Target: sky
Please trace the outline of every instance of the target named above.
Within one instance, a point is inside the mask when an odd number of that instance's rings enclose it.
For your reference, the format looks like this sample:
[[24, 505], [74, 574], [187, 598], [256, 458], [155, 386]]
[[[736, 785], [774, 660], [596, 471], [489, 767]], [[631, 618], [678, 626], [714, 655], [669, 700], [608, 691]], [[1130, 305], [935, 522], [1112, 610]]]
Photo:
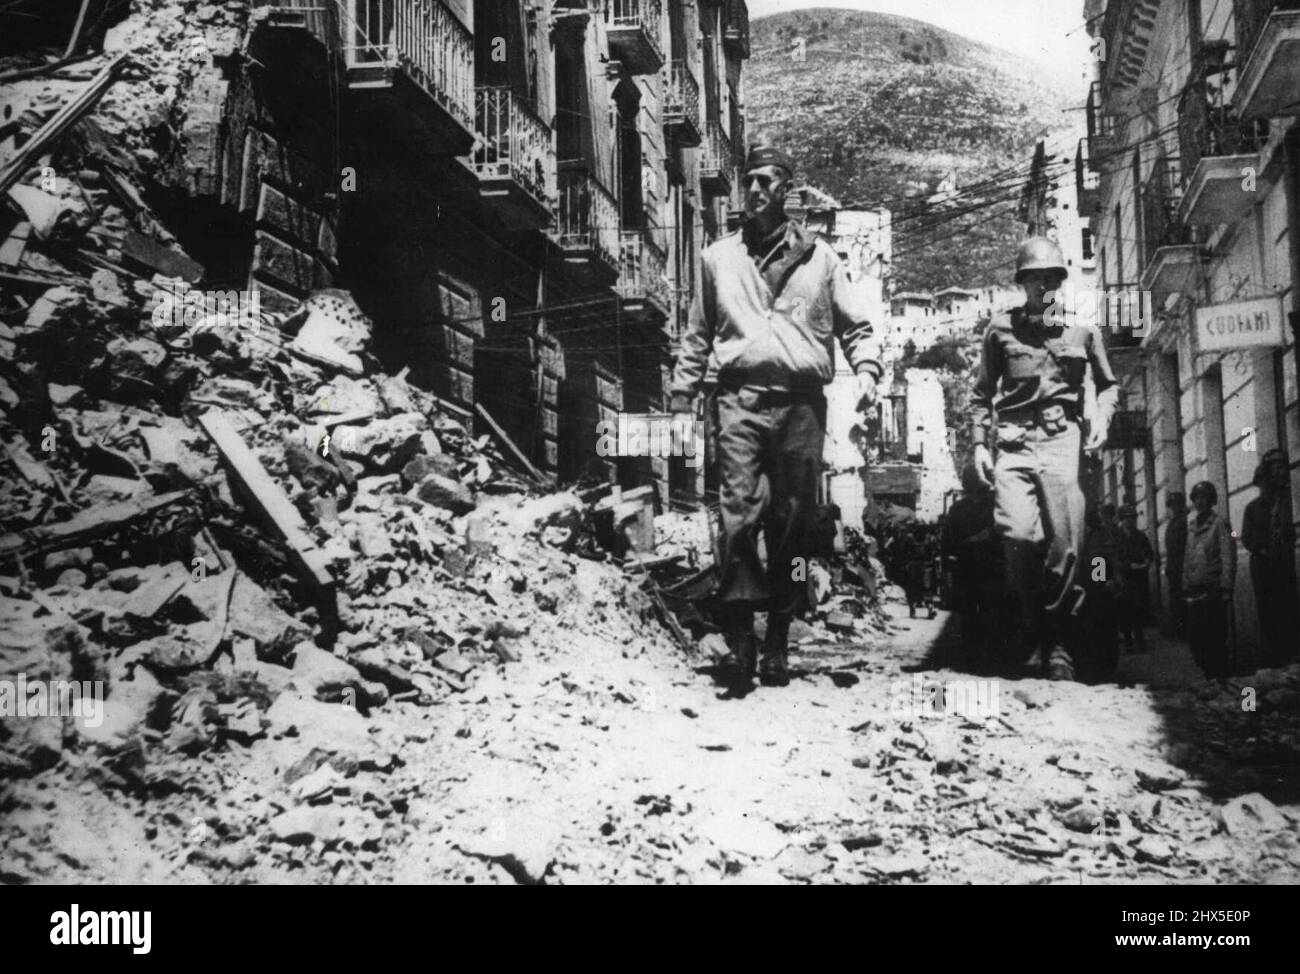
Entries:
[[1083, 0], [837, 0], [747, 0], [751, 18], [797, 9], [821, 7], [867, 10], [910, 17], [972, 39], [1007, 49], [1048, 65], [1065, 77], [1080, 77], [1088, 54], [1089, 39], [1083, 25]]

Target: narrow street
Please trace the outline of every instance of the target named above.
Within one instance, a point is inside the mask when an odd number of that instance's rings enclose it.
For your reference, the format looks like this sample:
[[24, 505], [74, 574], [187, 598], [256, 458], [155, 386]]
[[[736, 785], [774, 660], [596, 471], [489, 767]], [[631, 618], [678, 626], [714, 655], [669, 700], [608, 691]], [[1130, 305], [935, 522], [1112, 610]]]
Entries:
[[[924, 675], [940, 681], [970, 678], [956, 670], [932, 668], [953, 657], [955, 619], [909, 619], [901, 601], [888, 600], [891, 633], [877, 645], [839, 638], [816, 625], [797, 631], [792, 685], [735, 699], [715, 683], [708, 660], [688, 660], [653, 630], [624, 645], [593, 641], [588, 626], [515, 663], [477, 669], [467, 690], [428, 708], [399, 703], [369, 717], [300, 697], [296, 732], [278, 733], [286, 694], [270, 712], [269, 738], [166, 767], [177, 780], [147, 803], [105, 791], [89, 759], [67, 761], [75, 787], [52, 787], [51, 774], [15, 785], [11, 823], [25, 835], [6, 850], [9, 879], [170, 882], [747, 883], [1195, 883], [1294, 882], [1300, 874], [1296, 803], [1274, 809], [1255, 789], [1295, 791], [1296, 672], [1262, 673], [1253, 681], [1272, 716], [1241, 713], [1238, 692], [1205, 687], [1182, 647], [1154, 638], [1149, 654], [1124, 657], [1118, 687], [1013, 680], [997, 684], [996, 717], [896, 715], [897, 689]], [[1151, 676], [1152, 688], [1124, 685]], [[334, 714], [326, 724], [310, 708]]]
[[[9, 0], [0, 64], [0, 885], [488, 884], [1234, 885], [1300, 883], [1300, 663], [1295, 662], [1300, 471], [1300, 139], [1296, 3], [1242, 0], [1206, 7], [1153, 0], [1004, 0], [985, 6], [849, 0], [840, 9], [766, 0]], [[1054, 681], [973, 672], [951, 611], [910, 619], [911, 600], [969, 605]], [[779, 681], [789, 623], [789, 686], [726, 686], [727, 646], [744, 658], [753, 606], [777, 620], [764, 664]], [[1147, 644], [1094, 685], [1112, 628], [1145, 619]], [[1167, 634], [1175, 606], [1188, 609], [1200, 659]], [[48, 912], [51, 945], [80, 945]]]

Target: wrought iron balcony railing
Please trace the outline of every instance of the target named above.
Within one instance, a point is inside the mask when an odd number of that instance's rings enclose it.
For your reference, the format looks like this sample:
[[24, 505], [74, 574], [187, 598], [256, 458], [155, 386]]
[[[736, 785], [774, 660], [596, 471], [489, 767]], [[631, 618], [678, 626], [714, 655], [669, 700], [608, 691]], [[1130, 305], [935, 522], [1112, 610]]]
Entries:
[[590, 171], [584, 161], [561, 161], [558, 168], [558, 196], [555, 226], [559, 244], [563, 249], [589, 252], [612, 269], [620, 267], [620, 243], [617, 202], [614, 197]]
[[669, 313], [672, 301], [672, 286], [666, 274], [666, 255], [640, 231], [623, 231], [621, 235], [621, 247], [619, 265], [619, 276], [616, 289], [621, 298], [629, 302], [643, 301], [652, 304], [659, 313], [665, 316]]
[[700, 164], [700, 178], [707, 188], [713, 189], [723, 194], [729, 191], [731, 174], [734, 163], [734, 155], [731, 141], [724, 131], [720, 122], [715, 120], [710, 120], [707, 125], [702, 156]]
[[1094, 81], [1090, 87], [1085, 109], [1087, 138], [1089, 142], [1089, 163], [1092, 168], [1099, 171], [1105, 164], [1109, 155], [1114, 149], [1114, 142], [1116, 131], [1116, 117], [1105, 112], [1101, 84]]
[[1180, 97], [1178, 112], [1179, 151], [1184, 172], [1192, 174], [1203, 157], [1227, 156], [1257, 152], [1267, 137], [1267, 121], [1240, 121], [1224, 94], [1227, 72], [1208, 79], [1201, 71], [1194, 71]]
[[664, 100], [664, 121], [666, 126], [682, 129], [682, 140], [684, 144], [698, 145], [700, 138], [700, 90], [698, 82], [684, 61], [674, 60], [668, 64]]
[[1185, 190], [1179, 160], [1162, 155], [1156, 161], [1141, 190], [1141, 211], [1144, 266], [1150, 264], [1157, 250], [1163, 247], [1195, 243], [1194, 229], [1178, 220], [1177, 212]]
[[612, 50], [620, 59], [630, 64], [636, 73], [640, 73], [643, 67], [656, 71], [665, 59], [661, 37], [664, 12], [664, 0], [604, 0], [605, 17]]
[[470, 157], [470, 168], [482, 179], [511, 179], [522, 187], [537, 201], [548, 205], [550, 200], [549, 174], [554, 172], [554, 153], [550, 128], [536, 116], [509, 87], [478, 87], [475, 94], [475, 129], [482, 138], [482, 144]]
[[[306, 14], [308, 28], [330, 47], [340, 46], [350, 73], [373, 69], [380, 80], [387, 71], [401, 71], [467, 128], [472, 124], [474, 61], [472, 34], [441, 0], [277, 0], [269, 5]], [[335, 23], [338, 36], [322, 36]]]

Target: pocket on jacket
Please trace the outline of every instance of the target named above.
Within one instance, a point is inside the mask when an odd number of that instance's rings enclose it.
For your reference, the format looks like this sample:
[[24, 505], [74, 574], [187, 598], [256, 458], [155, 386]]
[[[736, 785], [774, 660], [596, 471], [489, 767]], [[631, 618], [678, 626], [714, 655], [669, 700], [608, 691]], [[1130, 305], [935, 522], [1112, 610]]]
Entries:
[[1067, 384], [1072, 387], [1081, 386], [1083, 382], [1087, 363], [1084, 351], [1076, 346], [1068, 346], [1055, 353], [1058, 365]]

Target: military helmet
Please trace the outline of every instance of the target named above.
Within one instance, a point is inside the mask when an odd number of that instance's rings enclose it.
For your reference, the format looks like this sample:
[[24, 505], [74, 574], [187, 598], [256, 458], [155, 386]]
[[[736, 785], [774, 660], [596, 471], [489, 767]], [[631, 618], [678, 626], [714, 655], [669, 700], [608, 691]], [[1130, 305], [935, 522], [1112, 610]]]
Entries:
[[1217, 504], [1217, 490], [1214, 484], [1209, 481], [1201, 481], [1192, 487], [1190, 493], [1190, 497], [1194, 502], [1198, 496], [1205, 495], [1212, 505]]
[[1027, 272], [1038, 270], [1058, 270], [1062, 277], [1068, 277], [1068, 272], [1062, 252], [1055, 242], [1045, 237], [1031, 237], [1022, 242], [1017, 253], [1015, 279], [1018, 284]]

